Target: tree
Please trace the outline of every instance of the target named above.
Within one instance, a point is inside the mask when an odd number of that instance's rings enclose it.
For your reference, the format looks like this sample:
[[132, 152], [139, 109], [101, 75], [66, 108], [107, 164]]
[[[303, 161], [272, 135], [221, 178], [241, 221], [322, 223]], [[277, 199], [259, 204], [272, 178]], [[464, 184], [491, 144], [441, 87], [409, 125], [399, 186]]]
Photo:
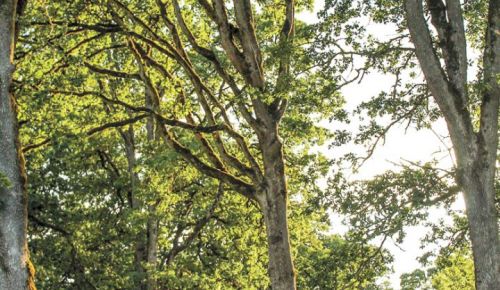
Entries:
[[[39, 49], [36, 61], [44, 68], [33, 73], [33, 87], [43, 87], [41, 94], [57, 97], [69, 97], [89, 100], [87, 110], [103, 111], [103, 106], [111, 106], [115, 109], [110, 116], [88, 119], [88, 123], [99, 122], [98, 128], [120, 127], [152, 119], [157, 136], [188, 163], [206, 176], [216, 179], [231, 192], [237, 192], [259, 207], [263, 215], [266, 228], [269, 258], [269, 272], [274, 289], [295, 289], [295, 280], [289, 240], [287, 212], [289, 194], [286, 179], [287, 173], [297, 169], [293, 166], [309, 166], [306, 147], [320, 143], [327, 134], [313, 121], [338, 109], [339, 100], [330, 97], [336, 86], [333, 81], [316, 72], [304, 51], [311, 32], [305, 24], [295, 23], [294, 8], [307, 6], [308, 2], [272, 1], [253, 3], [249, 1], [233, 1], [233, 5], [220, 1], [193, 1], [165, 3], [158, 1], [114, 1], [55, 3], [49, 7], [49, 15], [32, 8], [32, 17], [26, 18], [31, 30], [26, 31], [25, 50]], [[46, 136], [40, 144], [52, 143], [57, 136]], [[118, 79], [122, 80], [119, 87], [109, 85]], [[43, 39], [35, 38], [42, 33], [46, 33]]]
[[[448, 174], [444, 175], [431, 164], [419, 166], [406, 166], [400, 172], [388, 171], [376, 176], [370, 180], [349, 182], [340, 176], [330, 184], [330, 191], [324, 196], [318, 196], [318, 202], [330, 207], [336, 212], [342, 214], [352, 228], [353, 233], [357, 234], [357, 240], [364, 240], [369, 241], [376, 237], [381, 237], [383, 242], [392, 237], [396, 242], [401, 243], [406, 235], [408, 226], [420, 225], [429, 218], [429, 206], [440, 206], [449, 208], [455, 199], [458, 190], [452, 179]], [[437, 242], [435, 238], [428, 242]], [[448, 231], [442, 235], [448, 234]]]
[[24, 9], [25, 1], [8, 0], [0, 2], [0, 129], [0, 177], [2, 181], [0, 185], [0, 289], [35, 289], [33, 282], [34, 271], [29, 258], [26, 236], [27, 218], [27, 203], [26, 180], [23, 157], [18, 139], [18, 127], [16, 105], [12, 90], [12, 77], [14, 70], [13, 58], [17, 31], [17, 19]]
[[[330, 56], [345, 64], [346, 59], [359, 56], [366, 60], [363, 66], [356, 68], [361, 75], [373, 69], [396, 76], [391, 92], [385, 92], [362, 106], [372, 117], [389, 113], [393, 119], [387, 127], [374, 123], [364, 128], [364, 134], [359, 137], [358, 141], [375, 138], [375, 144], [386, 136], [387, 131], [396, 124], [407, 121], [416, 124], [417, 128], [428, 127], [431, 121], [440, 115], [445, 118], [457, 163], [454, 172], [455, 181], [465, 196], [476, 275], [476, 288], [481, 289], [494, 289], [499, 283], [499, 265], [498, 212], [495, 206], [495, 176], [498, 147], [499, 74], [500, 66], [500, 43], [496, 33], [499, 29], [499, 1], [467, 1], [463, 5], [458, 1], [428, 1], [408, 0], [400, 1], [337, 1], [327, 2], [326, 17], [343, 23], [350, 23], [343, 30], [348, 36], [346, 41], [338, 42], [328, 39], [341, 47], [346, 46], [352, 49], [333, 50]], [[359, 17], [364, 13], [377, 23], [385, 24], [397, 35], [389, 39], [365, 38], [366, 26], [360, 25]], [[482, 59], [469, 61], [466, 51], [481, 50]], [[468, 80], [473, 71], [474, 62], [480, 70], [477, 79], [472, 82]], [[327, 14], [333, 4], [337, 10], [332, 18]], [[420, 79], [417, 64], [423, 74], [424, 82]], [[466, 32], [466, 21], [469, 28]]]
[[[408, 25], [415, 51], [429, 88], [439, 107], [447, 123], [457, 162], [456, 180], [464, 192], [474, 257], [476, 289], [493, 289], [500, 284], [500, 248], [498, 232], [498, 215], [495, 205], [495, 177], [498, 143], [498, 115], [500, 95], [499, 75], [500, 71], [500, 38], [496, 35], [500, 28], [500, 1], [489, 1], [488, 20], [485, 35], [483, 63], [483, 87], [481, 91], [482, 99], [480, 106], [479, 126], [474, 127], [469, 109], [471, 97], [467, 89], [468, 85], [467, 79], [468, 63], [466, 51], [467, 47], [462, 9], [459, 1], [447, 1], [446, 5], [441, 1], [427, 1], [427, 6], [430, 12], [432, 24], [436, 30], [442, 55], [437, 54], [425, 19], [422, 1], [406, 0], [405, 5]], [[444, 69], [439, 62], [444, 59]]]
[[401, 275], [400, 280], [400, 285], [402, 290], [429, 289], [428, 285], [426, 285], [427, 279], [427, 277], [425, 271], [418, 269], [410, 273], [405, 273]]

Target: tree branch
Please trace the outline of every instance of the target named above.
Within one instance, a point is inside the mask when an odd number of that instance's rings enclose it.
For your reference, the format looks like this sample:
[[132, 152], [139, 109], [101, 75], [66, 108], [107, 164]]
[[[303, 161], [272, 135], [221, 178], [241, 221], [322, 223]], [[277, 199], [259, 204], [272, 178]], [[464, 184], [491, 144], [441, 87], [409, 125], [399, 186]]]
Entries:
[[416, 49], [416, 54], [428, 85], [431, 92], [439, 106], [449, 126], [449, 131], [458, 154], [464, 154], [470, 149], [465, 144], [472, 144], [474, 135], [470, 115], [466, 106], [463, 102], [460, 96], [449, 82], [442, 68], [438, 57], [432, 45], [432, 39], [423, 14], [422, 0], [405, 0], [405, 7], [408, 26], [412, 40]]
[[223, 193], [223, 184], [220, 182], [218, 191], [216, 195], [213, 203], [205, 214], [205, 216], [196, 222], [191, 233], [186, 237], [181, 240], [183, 240], [182, 245], [178, 243], [184, 229], [181, 229], [176, 235], [174, 239], [172, 248], [166, 255], [166, 264], [169, 265], [177, 255], [179, 253], [184, 250], [191, 245], [193, 241], [200, 233], [203, 228], [212, 218], [214, 216], [215, 210], [219, 204]]
[[127, 119], [108, 123], [92, 129], [85, 133], [89, 136], [91, 136], [96, 133], [111, 128], [115, 128], [124, 126], [130, 124], [132, 124], [149, 116], [149, 114], [143, 114]]
[[233, 189], [249, 199], [255, 199], [255, 188], [250, 184], [228, 173], [212, 167], [206, 164], [197, 157], [191, 153], [191, 151], [175, 140], [174, 136], [166, 128], [162, 127], [163, 134], [162, 134], [165, 141], [168, 144], [187, 161], [200, 171], [209, 176], [217, 179], [230, 185]]

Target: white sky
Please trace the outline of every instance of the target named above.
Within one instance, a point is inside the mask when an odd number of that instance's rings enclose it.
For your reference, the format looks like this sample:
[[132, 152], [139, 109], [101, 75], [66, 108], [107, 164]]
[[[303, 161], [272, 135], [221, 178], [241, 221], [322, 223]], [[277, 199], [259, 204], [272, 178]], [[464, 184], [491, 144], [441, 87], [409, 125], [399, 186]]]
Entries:
[[[416, 131], [410, 127], [406, 132], [404, 126], [395, 127], [388, 134], [385, 143], [381, 143], [372, 156], [352, 178], [357, 179], [368, 179], [389, 169], [398, 170], [395, 164], [407, 161], [420, 161], [425, 162], [434, 159], [440, 160], [440, 168], [450, 168], [453, 163], [448, 151], [450, 144], [445, 144], [435, 135], [448, 136], [444, 120], [440, 120], [433, 125], [434, 132], [427, 130]], [[391, 242], [386, 243], [386, 248], [391, 251], [394, 256], [394, 273], [390, 277], [391, 284], [395, 289], [399, 289], [399, 275], [409, 272], [421, 267], [416, 258], [424, 252], [420, 247], [420, 239], [424, 237], [428, 230], [424, 226], [407, 227], [407, 236], [402, 244], [398, 246]], [[374, 73], [365, 76], [361, 83], [354, 83], [343, 88], [342, 92], [347, 102], [347, 109], [352, 111], [359, 103], [367, 100], [371, 97], [375, 96], [381, 91], [389, 89], [393, 81], [393, 77]], [[346, 226], [342, 225], [339, 215], [332, 215], [332, 232], [342, 233], [346, 231]], [[345, 148], [329, 150], [325, 148], [319, 148], [330, 157], [338, 157], [350, 150], [353, 150], [352, 146]], [[309, 23], [317, 21], [316, 12], [301, 12], [296, 16], [301, 20]], [[371, 25], [371, 28], [375, 27], [373, 32], [380, 38], [389, 37], [390, 29]], [[446, 217], [444, 209], [431, 209], [430, 219], [436, 220]], [[459, 198], [452, 208], [459, 210], [465, 209], [463, 199]], [[314, 10], [318, 11], [323, 5], [323, 0], [316, 0]], [[360, 123], [353, 122], [348, 126], [355, 131]], [[360, 153], [359, 148], [354, 150]], [[330, 127], [335, 126], [330, 123]], [[444, 143], [448, 143], [445, 138]]]

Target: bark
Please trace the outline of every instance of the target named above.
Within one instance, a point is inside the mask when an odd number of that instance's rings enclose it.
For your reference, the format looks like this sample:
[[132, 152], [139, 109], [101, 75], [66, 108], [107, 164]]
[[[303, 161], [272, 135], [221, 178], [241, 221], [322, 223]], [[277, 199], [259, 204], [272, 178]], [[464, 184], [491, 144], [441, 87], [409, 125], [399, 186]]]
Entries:
[[258, 134], [264, 163], [264, 181], [257, 195], [257, 199], [261, 207], [263, 213], [266, 229], [268, 245], [269, 263], [269, 273], [273, 290], [285, 290], [296, 289], [296, 277], [292, 260], [287, 220], [287, 190], [283, 152], [283, 146], [278, 136], [277, 121], [273, 121], [267, 124], [267, 128]]
[[457, 162], [456, 180], [464, 194], [475, 268], [476, 290], [494, 290], [500, 285], [498, 215], [495, 205], [495, 177], [498, 142], [498, 116], [500, 93], [498, 78], [500, 71], [500, 6], [500, 0], [490, 0], [489, 5], [488, 26], [486, 31], [483, 78], [485, 86], [481, 106], [479, 130], [475, 131], [468, 108], [469, 100], [466, 89], [467, 72], [465, 67], [466, 51], [465, 37], [463, 35], [463, 19], [459, 1], [447, 1], [447, 7], [439, 0], [427, 1], [430, 9], [432, 23], [436, 28], [444, 58], [445, 68], [441, 66], [440, 59], [433, 46], [430, 32], [423, 13], [422, 0], [405, 0], [406, 14], [411, 37], [416, 49], [416, 54], [430, 90], [446, 120]]
[[474, 260], [475, 272], [475, 282], [477, 290], [495, 290], [500, 285], [499, 274], [499, 247], [497, 215], [495, 204], [495, 191], [492, 185], [494, 180], [486, 180], [489, 174], [484, 162], [477, 162], [475, 165], [463, 173], [459, 177], [459, 181], [464, 192], [468, 220]]
[[271, 188], [263, 194], [265, 194], [265, 201], [262, 205], [262, 209], [265, 223], [268, 245], [269, 262], [268, 269], [273, 290], [285, 290], [296, 289], [296, 277], [291, 256], [291, 250], [289, 238], [287, 219], [287, 200], [278, 192], [274, 192]]
[[35, 289], [33, 281], [34, 270], [29, 260], [26, 235], [27, 229], [27, 202], [26, 179], [24, 167], [24, 160], [18, 138], [18, 129], [17, 114], [14, 97], [11, 92], [12, 75], [14, 70], [13, 59], [13, 53], [15, 42], [15, 34], [16, 12], [18, 1], [7, 0], [0, 2], [0, 177], [8, 180], [8, 184], [0, 184], [0, 289]]
[[500, 284], [500, 246], [498, 226], [498, 213], [495, 206], [495, 183], [498, 142], [498, 126], [500, 91], [499, 79], [500, 73], [500, 0], [491, 0], [489, 4], [488, 25], [486, 33], [484, 59], [484, 75], [485, 89], [482, 100], [480, 119], [480, 128], [477, 134], [476, 150], [471, 167], [466, 169], [461, 179], [464, 190], [474, 259], [476, 283], [476, 290], [497, 289]]

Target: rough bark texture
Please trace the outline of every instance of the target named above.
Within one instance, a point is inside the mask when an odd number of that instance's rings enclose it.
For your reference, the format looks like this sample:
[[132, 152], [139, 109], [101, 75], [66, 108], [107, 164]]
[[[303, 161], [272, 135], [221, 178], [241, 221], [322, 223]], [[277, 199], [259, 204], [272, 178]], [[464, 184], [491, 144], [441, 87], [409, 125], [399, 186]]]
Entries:
[[[269, 274], [271, 278], [272, 289], [296, 289], [296, 277], [291, 255], [291, 251], [287, 220], [287, 190], [283, 152], [283, 146], [278, 136], [278, 122], [271, 118], [264, 127], [266, 129], [259, 132], [259, 142], [263, 156], [264, 168], [264, 180], [257, 196], [260, 205], [263, 213], [266, 229], [268, 243], [269, 261]], [[266, 112], [259, 112], [262, 114]]]
[[499, 245], [497, 217], [494, 201], [495, 192], [492, 187], [488, 185], [488, 181], [487, 176], [490, 174], [484, 168], [487, 164], [479, 162], [475, 162], [476, 164], [465, 172], [460, 177], [460, 182], [464, 192], [471, 240], [474, 259], [476, 285], [476, 289], [481, 290], [492, 290], [497, 289], [500, 284], [498, 263], [499, 265], [499, 253], [498, 249]]
[[15, 29], [17, 1], [3, 0], [0, 4], [0, 174], [2, 179], [6, 179], [8, 184], [0, 184], [0, 289], [35, 289], [33, 278], [34, 271], [29, 259], [26, 236], [27, 222], [27, 204], [26, 177], [24, 167], [24, 160], [20, 148], [18, 137], [18, 127], [15, 101], [10, 88], [14, 69], [13, 60], [13, 53], [15, 41]]
[[287, 219], [287, 210], [286, 199], [270, 191], [266, 193], [266, 201], [262, 208], [263, 212], [268, 243], [269, 259], [269, 272], [272, 284], [272, 289], [295, 289], [296, 279], [293, 263], [291, 257], [291, 250], [289, 238]]
[[474, 130], [471, 114], [468, 110], [469, 98], [467, 92], [466, 45], [463, 29], [464, 25], [459, 1], [447, 1], [447, 6], [440, 0], [426, 0], [431, 16], [431, 22], [437, 31], [445, 66], [441, 66], [440, 59], [433, 45], [428, 25], [424, 17], [422, 0], [405, 0], [409, 32], [416, 49], [416, 54], [430, 90], [446, 120], [457, 162], [456, 179], [464, 194], [474, 259], [476, 286], [478, 290], [496, 290], [500, 284], [498, 214], [495, 207], [495, 175], [498, 144], [498, 116], [500, 93], [499, 79], [500, 73], [500, 0], [489, 1], [489, 12], [485, 43], [483, 80], [485, 85], [481, 106], [479, 130]]

